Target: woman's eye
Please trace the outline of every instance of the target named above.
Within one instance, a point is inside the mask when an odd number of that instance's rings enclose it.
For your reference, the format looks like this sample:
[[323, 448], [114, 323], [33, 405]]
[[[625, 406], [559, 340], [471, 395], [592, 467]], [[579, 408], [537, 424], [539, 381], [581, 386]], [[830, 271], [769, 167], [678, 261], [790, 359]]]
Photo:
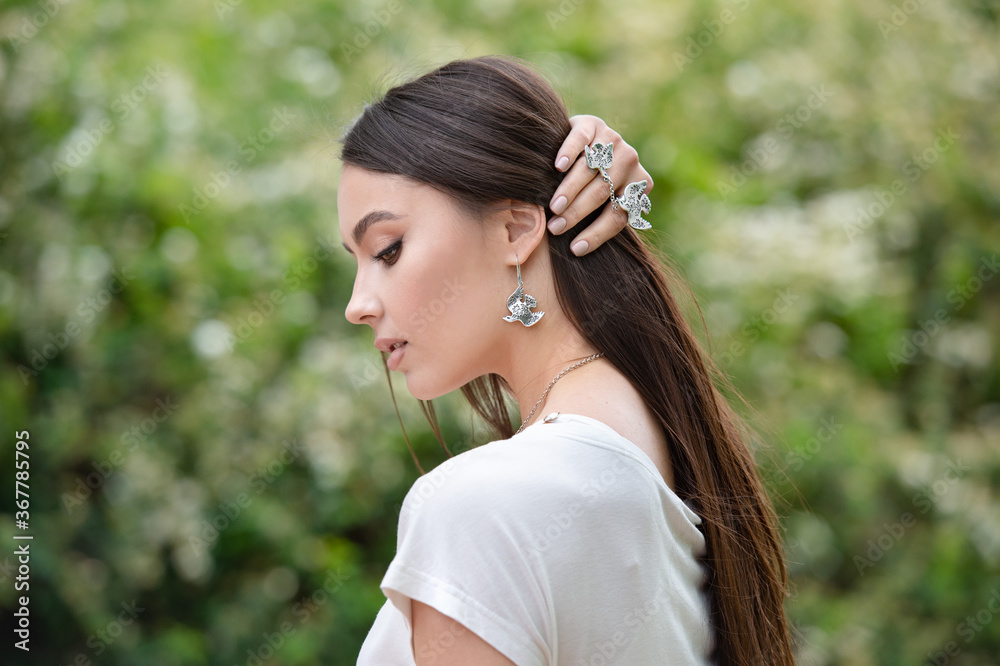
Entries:
[[389, 265], [394, 264], [397, 258], [399, 250], [401, 247], [401, 240], [398, 240], [376, 255], [375, 259]]

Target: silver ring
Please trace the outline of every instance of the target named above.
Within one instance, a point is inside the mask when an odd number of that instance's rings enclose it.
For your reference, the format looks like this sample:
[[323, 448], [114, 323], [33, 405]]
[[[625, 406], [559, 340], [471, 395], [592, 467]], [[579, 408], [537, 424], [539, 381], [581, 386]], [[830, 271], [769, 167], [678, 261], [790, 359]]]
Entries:
[[620, 207], [627, 212], [629, 225], [638, 230], [644, 230], [652, 228], [650, 223], [642, 218], [642, 214], [649, 214], [651, 207], [651, 202], [645, 191], [648, 182], [645, 180], [629, 183], [621, 197], [616, 197], [614, 185], [606, 170], [611, 167], [613, 160], [613, 143], [604, 144], [596, 141], [592, 148], [589, 144], [584, 146], [584, 152], [588, 168], [599, 170], [609, 189], [609, 198], [612, 203], [612, 207], [614, 211]]

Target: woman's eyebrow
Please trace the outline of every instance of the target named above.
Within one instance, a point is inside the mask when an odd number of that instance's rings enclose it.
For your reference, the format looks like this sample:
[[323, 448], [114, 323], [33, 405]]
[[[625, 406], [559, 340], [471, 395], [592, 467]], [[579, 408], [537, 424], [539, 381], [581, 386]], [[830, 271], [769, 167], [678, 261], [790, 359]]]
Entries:
[[[353, 239], [356, 245], [361, 245], [365, 235], [371, 226], [378, 222], [386, 220], [394, 220], [399, 219], [404, 216], [385, 210], [375, 210], [364, 215], [355, 227], [352, 234]], [[349, 253], [354, 254], [352, 250], [348, 247], [346, 243], [341, 243]]]

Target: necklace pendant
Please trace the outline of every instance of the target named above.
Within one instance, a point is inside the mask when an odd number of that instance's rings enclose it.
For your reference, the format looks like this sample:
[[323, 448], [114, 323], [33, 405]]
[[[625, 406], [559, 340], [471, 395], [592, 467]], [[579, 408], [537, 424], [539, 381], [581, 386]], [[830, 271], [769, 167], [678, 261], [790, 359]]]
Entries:
[[[541, 396], [532, 408], [527, 417], [523, 420], [521, 425], [515, 433], [516, 434], [520, 433], [524, 428], [546, 396], [552, 387], [562, 376], [576, 368], [593, 360], [604, 355], [603, 352], [599, 352], [567, 368], [558, 374], [550, 383]], [[548, 424], [556, 419], [561, 414], [558, 412], [552, 412], [542, 420]]]

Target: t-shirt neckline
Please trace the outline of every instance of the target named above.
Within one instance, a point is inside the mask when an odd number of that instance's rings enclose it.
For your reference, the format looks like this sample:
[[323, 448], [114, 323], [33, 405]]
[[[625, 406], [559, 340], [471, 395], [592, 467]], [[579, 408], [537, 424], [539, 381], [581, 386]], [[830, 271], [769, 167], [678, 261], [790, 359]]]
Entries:
[[529, 427], [564, 419], [596, 425], [613, 435], [616, 439], [626, 444], [629, 450], [634, 453], [641, 454], [641, 458], [644, 464], [656, 472], [656, 476], [662, 481], [662, 477], [652, 460], [640, 447], [633, 442], [622, 435], [616, 430], [609, 425], [593, 417], [572, 413], [554, 411], [550, 413]]
[[541, 424], [556, 422], [562, 419], [596, 425], [612, 435], [620, 442], [652, 472], [658, 484], [691, 514], [692, 522], [699, 524], [701, 519], [688, 503], [679, 497], [675, 492], [665, 481], [652, 460], [641, 448], [609, 425], [593, 417], [571, 413], [554, 411], [529, 426], [525, 431]]

